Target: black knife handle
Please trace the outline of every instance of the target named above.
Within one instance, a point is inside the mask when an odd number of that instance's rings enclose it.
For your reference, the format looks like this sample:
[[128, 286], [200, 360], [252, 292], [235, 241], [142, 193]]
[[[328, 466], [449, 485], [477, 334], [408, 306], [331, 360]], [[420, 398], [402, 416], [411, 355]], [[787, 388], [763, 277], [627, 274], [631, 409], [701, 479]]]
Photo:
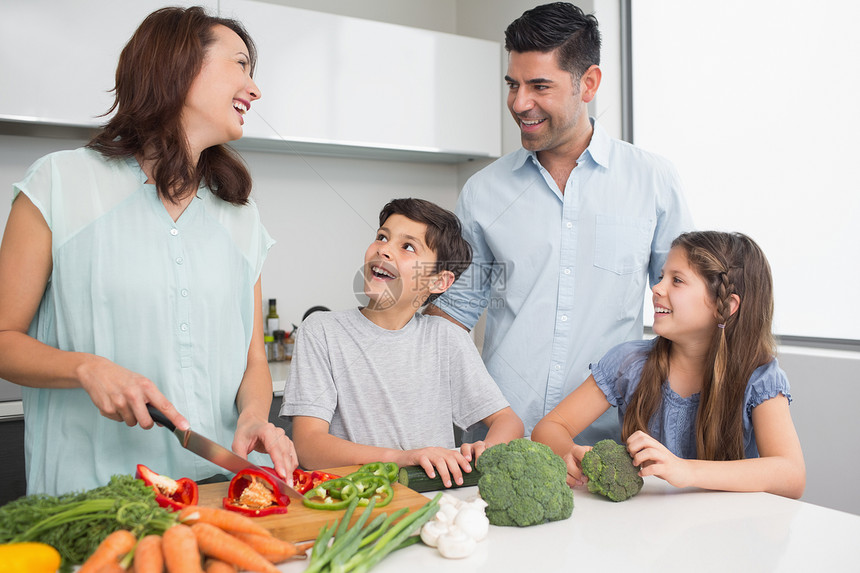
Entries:
[[171, 431], [175, 431], [175, 425], [159, 410], [151, 404], [147, 404], [147, 409], [153, 421], [165, 427]]

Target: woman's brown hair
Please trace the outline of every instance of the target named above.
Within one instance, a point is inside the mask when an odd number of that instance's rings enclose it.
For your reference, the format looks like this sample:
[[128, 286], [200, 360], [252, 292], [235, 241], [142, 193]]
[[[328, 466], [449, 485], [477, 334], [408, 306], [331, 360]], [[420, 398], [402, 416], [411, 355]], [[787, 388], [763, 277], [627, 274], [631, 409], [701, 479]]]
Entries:
[[155, 163], [153, 176], [157, 188], [162, 195], [173, 202], [190, 191], [196, 190], [201, 180], [221, 199], [239, 205], [246, 204], [251, 190], [251, 177], [243, 161], [237, 153], [225, 145], [217, 145], [203, 150], [196, 166], [192, 162], [181, 122], [183, 106], [192, 82], [201, 70], [208, 46], [215, 41], [213, 26], [223, 25], [235, 32], [248, 47], [252, 75], [256, 61], [255, 45], [241, 24], [233, 20], [209, 16], [201, 7], [180, 8], [168, 7], [153, 12], [143, 21], [122, 51], [116, 71], [115, 101], [105, 115], [117, 112], [87, 145], [108, 158], [131, 157], [146, 152], [145, 158]]
[[[671, 245], [683, 249], [690, 265], [705, 281], [711, 298], [715, 305], [719, 323], [715, 326], [707, 362], [696, 422], [697, 458], [705, 460], [734, 460], [744, 458], [743, 402], [746, 385], [754, 370], [772, 359], [775, 354], [775, 342], [772, 334], [773, 294], [771, 271], [765, 255], [753, 240], [743, 234], [708, 231], [682, 234]], [[670, 355], [672, 342], [659, 336], [646, 360], [640, 382], [630, 401], [622, 424], [622, 436], [624, 440], [637, 430], [648, 432], [648, 422], [660, 406], [663, 383], [668, 380]], [[741, 300], [736, 312], [730, 313], [730, 301], [733, 294]]]

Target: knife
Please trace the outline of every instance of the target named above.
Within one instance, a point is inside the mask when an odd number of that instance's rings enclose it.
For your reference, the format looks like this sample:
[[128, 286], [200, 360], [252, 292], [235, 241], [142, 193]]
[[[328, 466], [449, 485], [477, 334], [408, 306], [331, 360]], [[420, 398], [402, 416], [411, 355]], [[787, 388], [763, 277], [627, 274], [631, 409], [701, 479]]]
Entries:
[[178, 439], [181, 445], [186, 449], [235, 474], [246, 469], [255, 469], [267, 474], [281, 491], [294, 499], [303, 500], [304, 496], [298, 492], [272, 471], [265, 470], [241, 457], [217, 443], [191, 430], [179, 430], [159, 409], [147, 403], [147, 410], [154, 421], [171, 431]]

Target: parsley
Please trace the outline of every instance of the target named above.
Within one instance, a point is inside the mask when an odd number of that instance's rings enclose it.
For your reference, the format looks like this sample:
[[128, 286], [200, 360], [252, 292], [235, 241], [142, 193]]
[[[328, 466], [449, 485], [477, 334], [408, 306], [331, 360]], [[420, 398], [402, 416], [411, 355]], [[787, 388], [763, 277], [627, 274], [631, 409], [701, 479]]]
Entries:
[[107, 485], [83, 492], [63, 494], [57, 497], [41, 494], [25, 496], [0, 507], [0, 543], [35, 541], [50, 544], [58, 550], [62, 558], [61, 571], [70, 571], [73, 564], [83, 563], [107, 535], [118, 529], [130, 530], [139, 538], [150, 533], [161, 534], [176, 521], [176, 516], [156, 503], [154, 490], [141, 481], [130, 475], [114, 475]]

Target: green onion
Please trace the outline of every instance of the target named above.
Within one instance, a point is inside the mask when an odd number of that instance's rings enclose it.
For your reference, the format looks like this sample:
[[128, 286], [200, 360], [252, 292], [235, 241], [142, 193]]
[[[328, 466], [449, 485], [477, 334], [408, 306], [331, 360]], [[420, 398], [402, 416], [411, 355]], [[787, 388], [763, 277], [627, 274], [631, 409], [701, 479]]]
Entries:
[[[353, 526], [347, 525], [358, 503], [357, 499], [353, 500], [339, 525], [324, 526], [321, 530], [305, 573], [365, 573], [392, 552], [416, 542], [419, 538], [414, 535], [421, 527], [435, 515], [439, 507], [440, 494], [410, 515], [408, 508], [401, 509], [389, 516], [383, 513], [365, 526], [373, 508], [372, 501]], [[328, 544], [331, 533], [336, 530], [334, 543]]]

